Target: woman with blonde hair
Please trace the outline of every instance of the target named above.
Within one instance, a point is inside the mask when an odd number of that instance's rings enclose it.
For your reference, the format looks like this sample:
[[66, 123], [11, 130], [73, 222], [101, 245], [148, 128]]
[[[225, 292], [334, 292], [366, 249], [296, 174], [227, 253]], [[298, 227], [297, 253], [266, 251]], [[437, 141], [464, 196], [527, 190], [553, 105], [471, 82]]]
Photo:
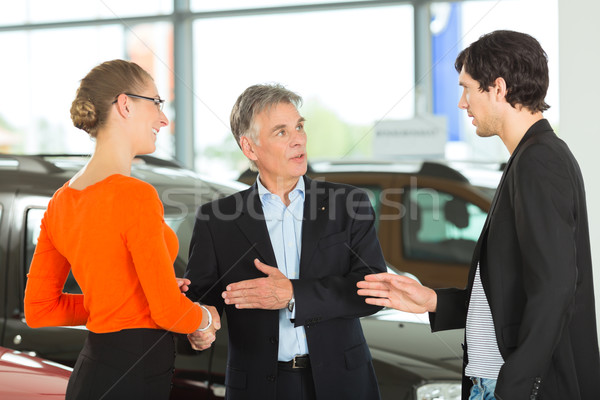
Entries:
[[[149, 184], [130, 176], [131, 164], [136, 155], [154, 153], [156, 137], [160, 129], [169, 123], [162, 110], [163, 102], [150, 75], [135, 63], [114, 59], [92, 69], [82, 81], [71, 106], [71, 117], [75, 126], [87, 132], [96, 142], [95, 150], [87, 165], [54, 194], [42, 221], [41, 232], [28, 276], [25, 294], [25, 314], [29, 327], [86, 325], [90, 333], [76, 363], [68, 385], [66, 399], [167, 399], [169, 395], [175, 354], [172, 332], [185, 333], [208, 329], [216, 310], [195, 304], [183, 296], [178, 286], [187, 285], [175, 278], [173, 263], [178, 251], [177, 235], [164, 223], [162, 204], [155, 189]], [[84, 294], [61, 293], [69, 271], [73, 274]]]

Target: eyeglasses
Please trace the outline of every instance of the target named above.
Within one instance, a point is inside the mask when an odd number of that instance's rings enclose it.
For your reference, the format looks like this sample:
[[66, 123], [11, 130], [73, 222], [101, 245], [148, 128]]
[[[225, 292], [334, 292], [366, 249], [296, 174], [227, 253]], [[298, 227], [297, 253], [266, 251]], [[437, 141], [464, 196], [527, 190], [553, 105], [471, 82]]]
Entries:
[[[138, 95], [127, 93], [121, 93], [130, 97], [142, 99], [147, 100], [154, 102], [158, 108], [160, 112], [161, 110], [162, 112], [165, 101], [164, 99], [147, 97], [145, 96]], [[112, 104], [116, 104], [118, 100], [118, 96], [117, 95], [117, 99], [114, 100]]]

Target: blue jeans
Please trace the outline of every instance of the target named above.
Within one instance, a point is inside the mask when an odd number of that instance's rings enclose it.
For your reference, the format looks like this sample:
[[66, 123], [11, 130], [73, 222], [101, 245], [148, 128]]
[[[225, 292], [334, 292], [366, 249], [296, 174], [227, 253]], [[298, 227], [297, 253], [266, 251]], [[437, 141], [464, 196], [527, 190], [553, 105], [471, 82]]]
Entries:
[[470, 395], [469, 400], [495, 400], [494, 392], [495, 390], [497, 380], [493, 379], [471, 377], [473, 384]]

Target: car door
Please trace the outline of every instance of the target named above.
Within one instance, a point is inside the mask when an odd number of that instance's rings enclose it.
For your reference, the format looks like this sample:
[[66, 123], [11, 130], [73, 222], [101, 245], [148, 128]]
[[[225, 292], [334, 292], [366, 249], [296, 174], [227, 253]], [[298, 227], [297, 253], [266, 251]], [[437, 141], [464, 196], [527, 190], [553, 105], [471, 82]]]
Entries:
[[[7, 258], [6, 289], [6, 324], [4, 332], [2, 345], [13, 349], [32, 353], [68, 365], [73, 366], [83, 345], [87, 332], [86, 327], [53, 327], [32, 329], [27, 326], [24, 317], [23, 300], [28, 270], [36, 245], [40, 227], [40, 223], [48, 203], [50, 194], [18, 193], [14, 200], [11, 210], [9, 249]], [[71, 276], [71, 281], [67, 283], [68, 291], [74, 290], [70, 286], [78, 288]]]
[[[6, 221], [7, 217], [5, 214], [6, 204], [12, 200], [12, 194], [0, 194], [0, 288], [6, 288], [6, 278], [7, 256], [9, 232], [8, 227], [10, 226]], [[0, 295], [0, 338], [4, 337], [6, 314], [6, 308], [4, 302], [4, 297]]]

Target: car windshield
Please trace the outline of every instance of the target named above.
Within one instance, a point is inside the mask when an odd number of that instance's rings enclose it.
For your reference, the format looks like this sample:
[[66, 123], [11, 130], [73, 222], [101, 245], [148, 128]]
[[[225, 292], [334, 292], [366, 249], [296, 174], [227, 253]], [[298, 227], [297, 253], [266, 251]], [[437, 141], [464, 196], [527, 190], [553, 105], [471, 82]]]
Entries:
[[177, 262], [187, 264], [189, 253], [189, 247], [194, 225], [194, 213], [189, 213], [183, 217], [171, 215], [165, 215], [165, 222], [176, 232], [179, 242], [179, 248]]

